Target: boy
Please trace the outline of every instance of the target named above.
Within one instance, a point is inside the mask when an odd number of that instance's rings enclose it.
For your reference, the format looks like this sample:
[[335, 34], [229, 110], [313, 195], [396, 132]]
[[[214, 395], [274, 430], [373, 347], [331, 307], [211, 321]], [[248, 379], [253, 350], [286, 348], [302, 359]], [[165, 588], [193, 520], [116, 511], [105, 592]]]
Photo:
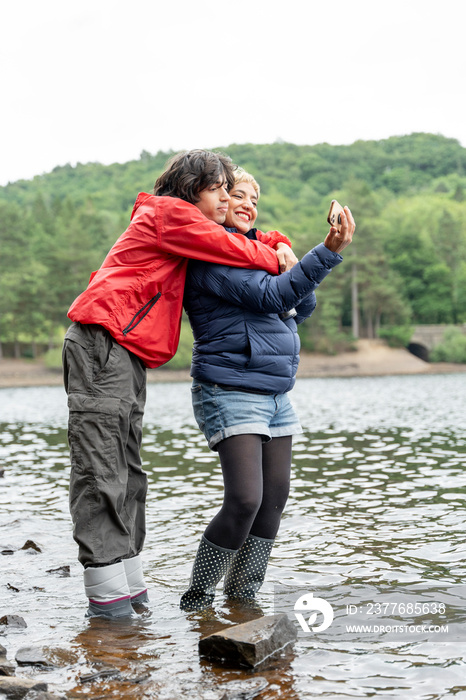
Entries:
[[[231, 159], [207, 151], [195, 150], [174, 157], [155, 184], [154, 195], [142, 193], [137, 198], [128, 228], [112, 247], [99, 270], [92, 274], [88, 287], [71, 305], [68, 315], [73, 322], [66, 334], [63, 352], [65, 386], [70, 414], [68, 432], [71, 456], [70, 507], [74, 527], [73, 536], [79, 546], [79, 561], [84, 565], [84, 584], [89, 603], [87, 616], [121, 617], [133, 615], [133, 605], [144, 604], [148, 600], [140, 556], [145, 536], [145, 506], [147, 478], [141, 467], [140, 451], [146, 386], [146, 367], [159, 367], [173, 356], [178, 345], [184, 285], [188, 258], [278, 272], [277, 255], [271, 248], [238, 234], [227, 233], [222, 226], [228, 209], [228, 191], [234, 181]], [[289, 241], [276, 232], [266, 235], [269, 246]]]

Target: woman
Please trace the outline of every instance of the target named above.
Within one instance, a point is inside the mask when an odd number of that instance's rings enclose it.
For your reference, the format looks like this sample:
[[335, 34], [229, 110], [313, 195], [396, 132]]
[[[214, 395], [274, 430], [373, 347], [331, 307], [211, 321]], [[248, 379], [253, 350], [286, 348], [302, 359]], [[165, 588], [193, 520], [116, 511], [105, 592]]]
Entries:
[[[292, 436], [302, 431], [287, 394], [293, 387], [299, 360], [299, 340], [296, 325], [312, 314], [316, 303], [314, 290], [332, 269], [343, 260], [339, 254], [351, 241], [355, 226], [349, 209], [345, 208], [341, 233], [332, 227], [324, 242], [311, 251], [289, 271], [275, 278], [264, 271], [255, 271], [195, 261], [189, 263], [184, 301], [195, 339], [191, 372], [193, 379], [193, 406], [196, 419], [211, 448], [219, 452], [225, 488], [223, 505], [204, 531], [195, 560], [188, 590], [182, 596], [180, 605], [183, 610], [202, 610], [212, 603], [216, 585], [226, 573], [224, 591], [231, 598], [252, 599], [263, 581], [269, 557], [288, 495], [290, 477]], [[256, 236], [255, 222], [260, 191], [253, 177], [239, 168], [235, 174], [225, 226], [254, 240]], [[294, 315], [287, 314], [294, 307]]]

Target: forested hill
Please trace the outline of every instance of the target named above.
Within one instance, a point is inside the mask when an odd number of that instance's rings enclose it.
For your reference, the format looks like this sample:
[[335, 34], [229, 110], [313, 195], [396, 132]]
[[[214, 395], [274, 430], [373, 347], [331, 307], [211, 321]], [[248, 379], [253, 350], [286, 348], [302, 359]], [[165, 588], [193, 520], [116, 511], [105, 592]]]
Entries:
[[[351, 324], [351, 281], [357, 281], [359, 319], [364, 333], [371, 335], [381, 326], [415, 323], [466, 323], [466, 150], [456, 140], [429, 134], [414, 134], [377, 141], [359, 141], [349, 146], [299, 146], [288, 143], [233, 145], [219, 149], [256, 176], [262, 188], [257, 225], [264, 230], [276, 228], [289, 235], [299, 256], [325, 237], [327, 208], [332, 197], [350, 205], [357, 222], [356, 242], [345, 254], [345, 261], [319, 291], [319, 309], [313, 321], [315, 347], [330, 348]], [[29, 181], [19, 181], [0, 188], [0, 341], [9, 342], [31, 335], [50, 335], [67, 323], [65, 314], [70, 303], [87, 283], [89, 273], [100, 265], [106, 251], [126, 227], [138, 191], [152, 191], [154, 182], [172, 153], [142, 153], [139, 160], [106, 166], [96, 163], [61, 166]]]
[[[466, 176], [466, 150], [456, 140], [429, 134], [414, 134], [378, 141], [359, 141], [347, 146], [332, 146], [326, 143], [313, 146], [300, 146], [288, 143], [231, 145], [217, 150], [227, 153], [234, 162], [251, 171], [259, 181], [264, 194], [277, 190], [286, 198], [295, 200], [302, 194], [315, 198], [343, 188], [350, 178], [365, 182], [374, 190], [385, 189], [394, 194], [404, 193], [409, 194], [426, 188], [439, 178], [448, 178], [443, 184], [449, 190], [460, 183], [464, 185]], [[173, 152], [158, 152], [155, 156], [143, 150], [139, 160], [106, 166], [98, 163], [58, 166], [51, 172], [26, 181], [21, 180], [0, 188], [0, 199], [21, 204], [32, 204], [38, 195], [50, 203], [57, 198], [70, 197], [76, 205], [83, 204], [91, 198], [95, 205], [106, 210], [125, 212], [133, 204], [137, 191], [151, 191], [156, 178]]]

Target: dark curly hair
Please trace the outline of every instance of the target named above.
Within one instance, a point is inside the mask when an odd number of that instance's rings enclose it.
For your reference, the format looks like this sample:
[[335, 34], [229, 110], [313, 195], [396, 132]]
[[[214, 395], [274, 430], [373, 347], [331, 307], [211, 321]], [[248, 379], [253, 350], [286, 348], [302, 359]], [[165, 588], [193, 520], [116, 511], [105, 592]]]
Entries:
[[170, 159], [167, 164], [165, 171], [157, 178], [153, 191], [155, 195], [177, 197], [194, 204], [199, 201], [199, 192], [225, 179], [229, 190], [234, 185], [234, 171], [235, 167], [228, 156], [201, 149], [181, 152]]

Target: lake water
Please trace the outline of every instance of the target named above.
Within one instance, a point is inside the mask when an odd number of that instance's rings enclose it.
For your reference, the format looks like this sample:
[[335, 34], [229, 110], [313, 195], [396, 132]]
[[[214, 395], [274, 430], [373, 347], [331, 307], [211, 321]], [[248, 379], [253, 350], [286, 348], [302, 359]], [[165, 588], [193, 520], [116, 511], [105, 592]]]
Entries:
[[[66, 396], [61, 388], [1, 389], [0, 395], [0, 490], [0, 551], [11, 545], [14, 554], [0, 556], [0, 614], [21, 614], [28, 628], [2, 628], [0, 640], [12, 661], [21, 646], [42, 647], [53, 668], [19, 667], [16, 674], [45, 680], [50, 690], [72, 698], [183, 698], [220, 699], [229, 683], [263, 677], [269, 683], [259, 697], [264, 700], [275, 698], [417, 698], [466, 698], [466, 546], [465, 527], [466, 457], [465, 374], [342, 379], [299, 379], [292, 396], [305, 432], [295, 440], [291, 493], [263, 588], [257, 596], [261, 614], [288, 613], [300, 632], [294, 650], [256, 672], [219, 666], [199, 657], [197, 646], [200, 637], [260, 613], [227, 605], [219, 588], [213, 613], [182, 613], [177, 605], [187, 582], [200, 534], [221, 503], [222, 483], [216, 455], [209, 451], [192, 417], [189, 384], [148, 384], [143, 460], [150, 482], [147, 541], [143, 555], [151, 599], [150, 614], [127, 624], [84, 619], [86, 602], [69, 519], [67, 496], [69, 461], [66, 440]], [[302, 594], [326, 601], [335, 614], [334, 622], [322, 633], [311, 630], [322, 622], [321, 612], [302, 629], [292, 607]], [[120, 670], [120, 677], [87, 678], [109, 667]], [[20, 549], [29, 538], [39, 545], [41, 552]], [[364, 621], [372, 627], [356, 630], [346, 624]], [[70, 576], [48, 571], [70, 565]]]

